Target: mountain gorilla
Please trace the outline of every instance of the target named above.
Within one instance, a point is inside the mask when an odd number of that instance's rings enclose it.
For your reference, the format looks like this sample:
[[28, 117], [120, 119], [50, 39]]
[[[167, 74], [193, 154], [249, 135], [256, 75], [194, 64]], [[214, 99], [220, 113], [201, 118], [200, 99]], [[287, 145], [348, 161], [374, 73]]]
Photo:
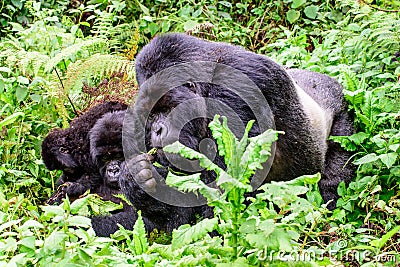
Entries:
[[[120, 164], [123, 159], [122, 146], [122, 125], [127, 105], [119, 102], [104, 102], [93, 107], [72, 121], [68, 129], [55, 129], [47, 135], [42, 144], [42, 157], [46, 167], [50, 170], [63, 170], [62, 174], [56, 182], [56, 189], [46, 203], [51, 204], [61, 203], [67, 194], [72, 201], [78, 198], [88, 190], [92, 193], [100, 196], [104, 200], [109, 200], [115, 203], [123, 203], [123, 209], [114, 211], [112, 215], [92, 217], [92, 224], [97, 236], [108, 236], [118, 230], [118, 223], [131, 230], [136, 219], [136, 213], [133, 208], [114, 195], [121, 193], [118, 181], [121, 174]], [[95, 149], [96, 153], [90, 153]]]
[[[330, 135], [352, 135], [353, 128], [342, 93], [342, 87], [334, 80], [325, 75], [301, 70], [286, 70], [265, 56], [246, 51], [242, 48], [223, 43], [211, 42], [181, 34], [166, 34], [155, 38], [140, 52], [136, 59], [136, 73], [139, 86], [139, 95], [133, 110], [127, 112], [139, 117], [143, 120], [128, 125], [124, 150], [127, 160], [123, 163], [120, 184], [121, 190], [138, 210], [142, 210], [143, 216], [157, 227], [168, 231], [182, 224], [193, 222], [197, 213], [206, 217], [212, 216], [212, 210], [206, 206], [190, 207], [183, 207], [176, 203], [166, 203], [158, 197], [166, 188], [161, 178], [166, 178], [167, 168], [178, 171], [191, 173], [170, 162], [174, 157], [162, 151], [162, 147], [176, 140], [193, 149], [200, 151], [205, 139], [208, 145], [203, 151], [215, 150], [211, 133], [207, 126], [210, 120], [218, 112], [227, 109], [237, 122], [228, 120], [228, 124], [235, 133], [237, 127], [243, 129], [249, 120], [256, 120], [250, 135], [255, 136], [270, 127], [285, 132], [277, 141], [272, 166], [264, 181], [286, 181], [305, 174], [323, 173], [319, 186], [325, 203], [331, 200], [328, 206], [332, 210], [338, 197], [337, 186], [342, 181], [348, 183], [353, 176], [354, 169], [351, 164], [346, 164], [351, 155], [334, 142], [327, 140]], [[231, 83], [225, 83], [225, 76], [228, 81], [234, 72], [238, 72], [249, 79], [245, 83], [256, 85], [236, 90], [231, 88], [237, 82], [234, 77]], [[215, 178], [215, 173], [202, 170], [202, 180], [207, 183], [212, 182]], [[224, 168], [223, 158], [215, 154], [214, 162]], [[136, 153], [148, 151], [153, 148], [158, 149], [154, 156]], [[139, 134], [141, 126], [145, 131], [143, 137]], [[185, 110], [179, 109], [180, 105], [187, 103]], [[138, 143], [144, 137], [144, 148]], [[154, 161], [160, 163], [162, 167], [153, 165]], [[182, 78], [186, 75], [193, 75], [190, 79]], [[126, 147], [136, 152], [125, 151]]]

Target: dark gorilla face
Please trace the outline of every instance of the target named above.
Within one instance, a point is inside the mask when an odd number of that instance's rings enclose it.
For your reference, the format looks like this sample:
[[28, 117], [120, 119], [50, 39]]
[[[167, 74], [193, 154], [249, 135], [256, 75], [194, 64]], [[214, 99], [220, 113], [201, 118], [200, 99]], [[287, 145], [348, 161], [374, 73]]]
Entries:
[[63, 170], [63, 175], [65, 180], [69, 180], [71, 181], [79, 179], [82, 174], [81, 168], [79, 168], [79, 163], [75, 160], [73, 155], [73, 151], [78, 144], [76, 142], [72, 142], [71, 138], [71, 134], [69, 129], [56, 129], [51, 132], [46, 137], [43, 141], [42, 146], [42, 158], [44, 163], [49, 170]]
[[155, 160], [164, 166], [173, 167], [170, 162], [182, 159], [174, 154], [167, 154], [162, 151], [163, 147], [176, 141], [178, 141], [188, 147], [198, 151], [201, 140], [209, 136], [207, 128], [208, 120], [206, 117], [206, 108], [201, 96], [196, 90], [196, 84], [188, 84], [168, 91], [156, 104], [152, 110], [146, 124], [146, 143], [147, 149], [157, 148], [157, 152], [155, 156]]
[[104, 184], [110, 188], [115, 189], [120, 189], [119, 184], [119, 179], [122, 174], [121, 161], [117, 160], [113, 160], [113, 161], [108, 162], [104, 167], [100, 169], [101, 176], [102, 176], [104, 180]]

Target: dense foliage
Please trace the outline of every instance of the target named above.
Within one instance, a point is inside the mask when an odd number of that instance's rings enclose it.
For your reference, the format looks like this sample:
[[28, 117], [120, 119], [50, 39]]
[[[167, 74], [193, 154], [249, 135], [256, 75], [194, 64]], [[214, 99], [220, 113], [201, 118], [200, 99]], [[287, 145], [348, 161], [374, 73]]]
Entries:
[[[33, 1], [5, 0], [0, 3], [0, 258], [0, 266], [120, 266], [132, 263], [145, 266], [207, 265], [212, 266], [253, 265], [292, 266], [343, 264], [351, 266], [393, 266], [400, 261], [400, 10], [400, 1], [341, 0], [337, 1], [303, 0], [256, 1], [140, 1]], [[86, 216], [113, 209], [111, 203], [103, 203], [93, 194], [71, 203], [67, 200], [59, 206], [42, 206], [54, 189], [54, 182], [60, 173], [47, 171], [40, 159], [40, 142], [52, 128], [65, 126], [80, 111], [105, 98], [123, 99], [137, 87], [134, 81], [134, 58], [138, 50], [155, 34], [170, 31], [184, 31], [213, 40], [230, 42], [267, 55], [288, 66], [321, 72], [337, 78], [345, 88], [345, 97], [355, 118], [357, 133], [349, 137], [334, 137], [345, 148], [357, 152], [353, 162], [358, 165], [357, 176], [349, 186], [341, 185], [338, 190], [341, 197], [335, 210], [331, 213], [322, 205], [317, 186], [319, 174], [301, 177], [291, 182], [265, 184], [249, 206], [243, 205], [252, 169], [264, 160], [275, 134], [266, 133], [254, 138], [236, 140], [224, 124], [213, 123], [209, 126], [215, 134], [223, 132], [229, 143], [218, 142], [220, 153], [224, 153], [229, 168], [220, 174], [219, 184], [224, 193], [203, 185], [196, 176], [188, 177], [175, 176], [173, 185], [183, 190], [195, 190], [205, 196], [217, 213], [214, 219], [202, 219], [194, 226], [182, 226], [170, 236], [154, 233], [147, 237], [140, 219], [132, 231], [120, 230], [110, 238], [96, 237]], [[190, 157], [202, 158], [202, 154], [196, 154], [177, 145], [171, 149]], [[248, 157], [247, 167], [235, 165], [246, 150]]]

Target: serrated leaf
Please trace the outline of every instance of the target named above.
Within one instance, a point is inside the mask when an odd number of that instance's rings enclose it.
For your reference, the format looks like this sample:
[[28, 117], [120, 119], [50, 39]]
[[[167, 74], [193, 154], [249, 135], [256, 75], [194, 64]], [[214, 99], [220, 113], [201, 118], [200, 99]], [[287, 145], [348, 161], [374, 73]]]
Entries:
[[219, 173], [223, 170], [204, 155], [192, 149], [185, 146], [177, 141], [175, 143], [168, 145], [163, 148], [164, 151], [170, 153], [178, 154], [185, 158], [190, 159], [198, 159], [200, 164], [203, 168], [205, 168], [210, 171], [211, 170], [217, 172], [215, 173]]
[[145, 226], [141, 215], [141, 211], [138, 211], [138, 217], [135, 223], [133, 230], [133, 241], [132, 239], [133, 245], [133, 250], [135, 254], [136, 255], [140, 255], [147, 252], [149, 247], [149, 246], [146, 234]]
[[227, 118], [222, 116], [222, 124], [219, 115], [215, 115], [213, 121], [209, 122], [209, 127], [211, 130], [213, 136], [217, 143], [219, 155], [224, 157], [225, 164], [228, 166], [233, 158], [238, 155], [236, 153], [235, 147], [237, 147], [239, 142], [236, 137], [228, 127], [227, 124]]
[[300, 12], [292, 9], [290, 10], [286, 13], [286, 18], [288, 21], [288, 22], [292, 24], [299, 19], [300, 15]]
[[197, 191], [201, 193], [209, 202], [217, 200], [220, 196], [220, 191], [217, 189], [209, 187], [205, 183], [201, 181], [201, 174], [199, 173], [191, 175], [182, 176], [180, 175], [176, 175], [171, 172], [169, 172], [166, 179], [166, 184], [170, 186], [174, 187], [183, 192], [192, 192], [196, 193]]
[[365, 141], [368, 137], [369, 135], [363, 132], [359, 132], [359, 133], [354, 134], [348, 137], [349, 139], [350, 140], [357, 144], [358, 145], [359, 145]]
[[246, 149], [240, 159], [240, 167], [242, 171], [240, 176], [242, 181], [246, 181], [254, 174], [257, 169], [261, 169], [263, 168], [262, 164], [267, 161], [271, 153], [271, 149], [272, 143], [278, 139], [278, 133], [284, 133], [282, 132], [278, 132], [270, 129], [255, 137], [249, 138], [249, 143]]
[[192, 226], [184, 225], [173, 231], [172, 236], [172, 243], [171, 241], [172, 249], [174, 250], [178, 249], [184, 246], [200, 239], [206, 236], [209, 232], [213, 231], [216, 226], [218, 222], [218, 218], [209, 219], [207, 218]]

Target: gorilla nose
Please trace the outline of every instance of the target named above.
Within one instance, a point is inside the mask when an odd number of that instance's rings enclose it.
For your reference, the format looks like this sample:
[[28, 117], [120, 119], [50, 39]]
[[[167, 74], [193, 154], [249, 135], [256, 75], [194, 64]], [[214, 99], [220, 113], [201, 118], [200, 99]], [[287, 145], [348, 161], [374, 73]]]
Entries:
[[167, 134], [167, 127], [162, 123], [155, 123], [157, 124], [153, 124], [152, 129], [156, 136], [158, 136], [160, 138], [164, 138]]

